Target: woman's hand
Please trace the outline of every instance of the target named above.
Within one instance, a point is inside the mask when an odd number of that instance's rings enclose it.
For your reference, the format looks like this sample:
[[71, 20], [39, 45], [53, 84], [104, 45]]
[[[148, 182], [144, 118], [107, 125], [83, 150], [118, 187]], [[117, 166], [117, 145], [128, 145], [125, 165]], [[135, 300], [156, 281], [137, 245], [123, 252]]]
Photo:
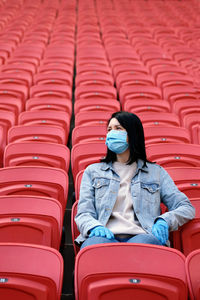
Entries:
[[166, 245], [166, 243], [169, 237], [169, 230], [167, 222], [164, 219], [160, 218], [159, 218], [153, 226], [152, 229], [152, 234], [163, 244], [161, 245]]
[[114, 239], [114, 234], [107, 228], [103, 226], [97, 226], [92, 229], [90, 231], [89, 237], [94, 237], [92, 236], [101, 237], [107, 237], [105, 238], [112, 240], [110, 239]]

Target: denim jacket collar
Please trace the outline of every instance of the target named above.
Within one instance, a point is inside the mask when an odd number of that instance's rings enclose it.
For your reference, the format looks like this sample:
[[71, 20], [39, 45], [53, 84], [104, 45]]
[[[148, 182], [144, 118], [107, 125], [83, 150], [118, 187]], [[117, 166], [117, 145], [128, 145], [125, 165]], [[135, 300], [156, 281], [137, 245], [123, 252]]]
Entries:
[[[148, 166], [144, 166], [144, 164], [143, 160], [139, 159], [138, 158], [137, 165], [137, 170], [136, 172], [137, 174], [139, 170], [146, 172], [148, 172]], [[113, 169], [113, 165], [112, 162], [108, 162], [110, 163], [103, 163], [101, 167], [101, 170], [107, 171], [106, 170], [110, 169], [114, 171]]]

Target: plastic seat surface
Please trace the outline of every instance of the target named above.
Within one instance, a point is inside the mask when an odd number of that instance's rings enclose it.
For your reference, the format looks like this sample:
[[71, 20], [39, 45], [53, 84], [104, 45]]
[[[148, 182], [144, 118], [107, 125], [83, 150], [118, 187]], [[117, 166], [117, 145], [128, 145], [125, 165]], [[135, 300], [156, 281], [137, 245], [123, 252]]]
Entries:
[[166, 170], [172, 178], [179, 190], [186, 194], [188, 198], [198, 198], [199, 196], [200, 188], [200, 167], [167, 167]]
[[0, 242], [7, 242], [26, 243], [42, 245], [51, 247], [55, 248], [59, 250], [62, 231], [62, 224], [63, 218], [62, 207], [60, 203], [55, 199], [45, 197], [41, 197], [27, 196], [22, 195], [18, 196], [0, 196], [1, 211], [0, 214]]
[[5, 96], [3, 97], [9, 96], [15, 98], [15, 97], [23, 100], [24, 102], [27, 98], [28, 96], [28, 88], [26, 86], [17, 84], [9, 83], [5, 84], [0, 84], [0, 97]]
[[57, 84], [43, 84], [39, 85], [36, 85], [31, 87], [30, 90], [30, 96], [31, 98], [36, 97], [44, 97], [46, 96], [51, 97], [49, 96], [65, 98], [71, 99], [72, 94], [71, 87], [69, 86]]
[[186, 261], [186, 272], [189, 290], [190, 298], [192, 300], [198, 300], [200, 296], [199, 276], [199, 272], [200, 256], [200, 249], [199, 249], [192, 252], [187, 256]]
[[110, 243], [112, 244], [95, 245], [91, 247], [87, 247], [81, 250], [76, 257], [75, 266], [75, 294], [77, 300], [88, 299], [94, 299], [94, 294], [97, 299], [107, 300], [108, 299], [122, 299], [123, 296], [127, 299], [146, 299], [155, 300], [164, 298], [169, 300], [174, 299], [187, 299], [187, 286], [185, 270], [185, 257], [179, 251], [165, 247], [150, 245], [119, 243]]
[[162, 96], [160, 88], [153, 86], [122, 86], [119, 92], [119, 96], [121, 104], [124, 105], [125, 101], [129, 99], [162, 99]]
[[24, 85], [28, 87], [30, 87], [32, 84], [32, 76], [26, 72], [22, 72], [24, 71], [20, 72], [1, 72], [0, 75], [0, 84], [17, 84]]
[[36, 111], [25, 111], [19, 114], [18, 123], [20, 125], [41, 125], [46, 126], [53, 125], [62, 127], [66, 132], [66, 135], [68, 135], [69, 131], [70, 119], [70, 115], [67, 113], [63, 111], [44, 110], [40, 110]]
[[88, 165], [96, 162], [100, 162], [100, 159], [104, 157], [106, 154], [106, 150], [107, 148], [104, 141], [98, 141], [100, 142], [80, 143], [76, 144], [72, 147], [71, 154], [71, 161], [72, 171], [74, 182], [79, 171], [85, 169]]
[[4, 72], [25, 72], [31, 75], [32, 77], [36, 72], [36, 67], [31, 63], [21, 62], [20, 63], [18, 59], [17, 61], [9, 64], [7, 64], [1, 67], [1, 71]]
[[140, 85], [145, 86], [154, 86], [155, 84], [154, 78], [150, 75], [142, 74], [134, 74], [134, 72], [131, 72], [127, 73], [123, 73], [118, 75], [116, 79], [116, 84], [118, 91], [123, 86], [131, 85], [132, 86], [136, 85], [136, 86]]
[[195, 113], [191, 113], [185, 114], [185, 115], [182, 120], [184, 126], [190, 131], [192, 143], [199, 144], [200, 144], [200, 112], [193, 112]]
[[63, 73], [55, 72], [51, 72], [53, 73], [40, 73], [35, 75], [34, 78], [34, 83], [35, 85], [40, 84], [40, 85], [47, 84], [58, 84], [72, 86], [72, 76], [69, 74], [65, 74], [65, 76], [63, 76]]
[[186, 256], [192, 252], [193, 251], [200, 248], [200, 238], [199, 240], [200, 234], [200, 213], [199, 215], [200, 209], [200, 199], [198, 198], [190, 198], [190, 203], [194, 206], [195, 210], [195, 218], [191, 220], [182, 226], [178, 228], [178, 230], [173, 232], [173, 247], [183, 252], [184, 255]]
[[49, 126], [51, 125], [45, 126], [41, 125], [39, 126], [19, 125], [17, 126], [12, 126], [8, 131], [8, 143], [17, 142], [29, 141], [40, 142], [45, 142], [63, 144], [67, 145], [67, 138], [68, 134], [66, 134], [66, 132], [62, 127], [56, 126]]
[[80, 248], [77, 244], [76, 246], [75, 240], [78, 236], [80, 234], [78, 230], [77, 226], [74, 219], [77, 213], [78, 201], [75, 201], [75, 202], [72, 207], [71, 214], [71, 226], [72, 240], [74, 251], [75, 256], [76, 256], [80, 249]]
[[111, 116], [115, 111], [114, 110], [112, 111], [82, 111], [78, 112], [75, 116], [75, 126], [79, 126], [82, 125], [86, 126], [91, 125], [97, 125], [106, 126], [108, 121], [109, 120]]
[[72, 146], [78, 143], [84, 142], [85, 143], [87, 142], [102, 141], [106, 139], [106, 135], [107, 131], [106, 126], [95, 126], [90, 125], [92, 126], [75, 126], [72, 132]]
[[33, 142], [20, 142], [16, 143], [9, 143], [6, 147], [4, 151], [4, 167], [19, 166], [42, 166], [60, 168], [67, 172], [68, 172], [69, 168], [70, 158], [70, 150], [65, 145], [53, 143]]
[[91, 85], [88, 85], [84, 86], [80, 86], [76, 87], [75, 92], [75, 99], [86, 98], [84, 99], [90, 98], [88, 99], [95, 97], [104, 98], [113, 99], [117, 99], [117, 94], [116, 90], [113, 86], [109, 86]]
[[99, 74], [112, 75], [112, 72], [110, 67], [106, 65], [100, 65], [102, 64], [96, 65], [94, 66], [92, 63], [88, 65], [81, 65], [77, 64], [77, 75], [80, 74], [86, 74], [84, 75], [91, 74], [92, 76], [92, 74], [96, 75], [94, 74]]
[[176, 114], [167, 112], [163, 112], [158, 114], [157, 112], [142, 112], [144, 113], [139, 113], [137, 114], [140, 119], [141, 119], [143, 126], [180, 126], [180, 122], [179, 118]]
[[63, 277], [63, 259], [61, 255], [57, 250], [49, 247], [30, 244], [14, 243], [1, 243], [0, 247], [1, 263], [1, 267], [0, 276], [2, 280], [0, 284], [0, 298], [9, 300], [13, 299], [13, 294], [16, 299], [26, 300], [37, 299], [57, 300], [60, 299]]
[[93, 74], [79, 74], [81, 75], [77, 75], [75, 81], [75, 86], [77, 87], [83, 85], [93, 85], [91, 84], [97, 85], [95, 84], [102, 85], [112, 86], [114, 85], [114, 81], [112, 76], [111, 75]]
[[100, 111], [98, 112], [105, 111], [120, 111], [120, 103], [118, 100], [114, 99], [100, 99], [97, 97], [98, 98], [86, 99], [81, 98], [75, 101], [74, 106], [74, 114], [76, 115], [78, 112], [83, 111]]
[[200, 145], [188, 144], [179, 143], [177, 144], [172, 143], [168, 143], [162, 144], [161, 143], [157, 144], [147, 145], [147, 151], [148, 159], [151, 161], [155, 161], [160, 165], [164, 167], [200, 167]]
[[48, 97], [39, 97], [29, 98], [26, 102], [26, 110], [32, 111], [33, 110], [51, 110], [62, 111], [67, 112], [70, 116], [72, 113], [72, 103], [71, 99], [56, 97], [50, 97], [46, 96]]
[[152, 112], [170, 112], [171, 108], [170, 109], [170, 104], [166, 101], [161, 100], [157, 99], [129, 99], [131, 100], [126, 100], [123, 106], [123, 109], [130, 112], [135, 113]]
[[187, 99], [183, 99], [175, 102], [172, 109], [174, 113], [178, 114], [181, 120], [181, 123], [183, 120], [185, 115], [192, 113], [200, 112], [200, 101], [199, 99], [197, 100], [190, 99], [189, 102]]
[[15, 167], [11, 167], [5, 168], [0, 169], [0, 196], [11, 195], [28, 195], [50, 197], [57, 199], [61, 204], [63, 208], [63, 214], [65, 209], [67, 201], [68, 191], [68, 176], [66, 172], [61, 169], [55, 168], [35, 166], [19, 166]]

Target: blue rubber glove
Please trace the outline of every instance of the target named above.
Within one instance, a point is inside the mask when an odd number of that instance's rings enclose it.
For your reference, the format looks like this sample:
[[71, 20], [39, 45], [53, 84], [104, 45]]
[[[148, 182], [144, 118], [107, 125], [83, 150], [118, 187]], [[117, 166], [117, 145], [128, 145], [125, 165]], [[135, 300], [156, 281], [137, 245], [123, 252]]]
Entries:
[[92, 229], [91, 230], [89, 236], [90, 237], [96, 236], [97, 237], [105, 237], [109, 239], [113, 239], [114, 238], [114, 234], [107, 228], [103, 226], [97, 226]]
[[161, 245], [166, 245], [166, 243], [169, 237], [169, 230], [167, 222], [163, 219], [159, 218], [153, 226], [152, 229], [152, 234], [163, 244]]

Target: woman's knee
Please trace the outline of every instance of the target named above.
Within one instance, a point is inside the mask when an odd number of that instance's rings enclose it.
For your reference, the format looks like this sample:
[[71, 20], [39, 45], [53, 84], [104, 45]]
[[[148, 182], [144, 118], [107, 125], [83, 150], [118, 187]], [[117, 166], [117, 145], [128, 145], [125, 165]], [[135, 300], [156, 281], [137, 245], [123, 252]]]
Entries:
[[149, 244], [158, 245], [162, 245], [160, 241], [152, 234], [147, 234], [149, 233], [145, 234], [146, 233], [142, 234], [139, 234], [133, 237], [126, 242], [131, 243], [136, 243]]

